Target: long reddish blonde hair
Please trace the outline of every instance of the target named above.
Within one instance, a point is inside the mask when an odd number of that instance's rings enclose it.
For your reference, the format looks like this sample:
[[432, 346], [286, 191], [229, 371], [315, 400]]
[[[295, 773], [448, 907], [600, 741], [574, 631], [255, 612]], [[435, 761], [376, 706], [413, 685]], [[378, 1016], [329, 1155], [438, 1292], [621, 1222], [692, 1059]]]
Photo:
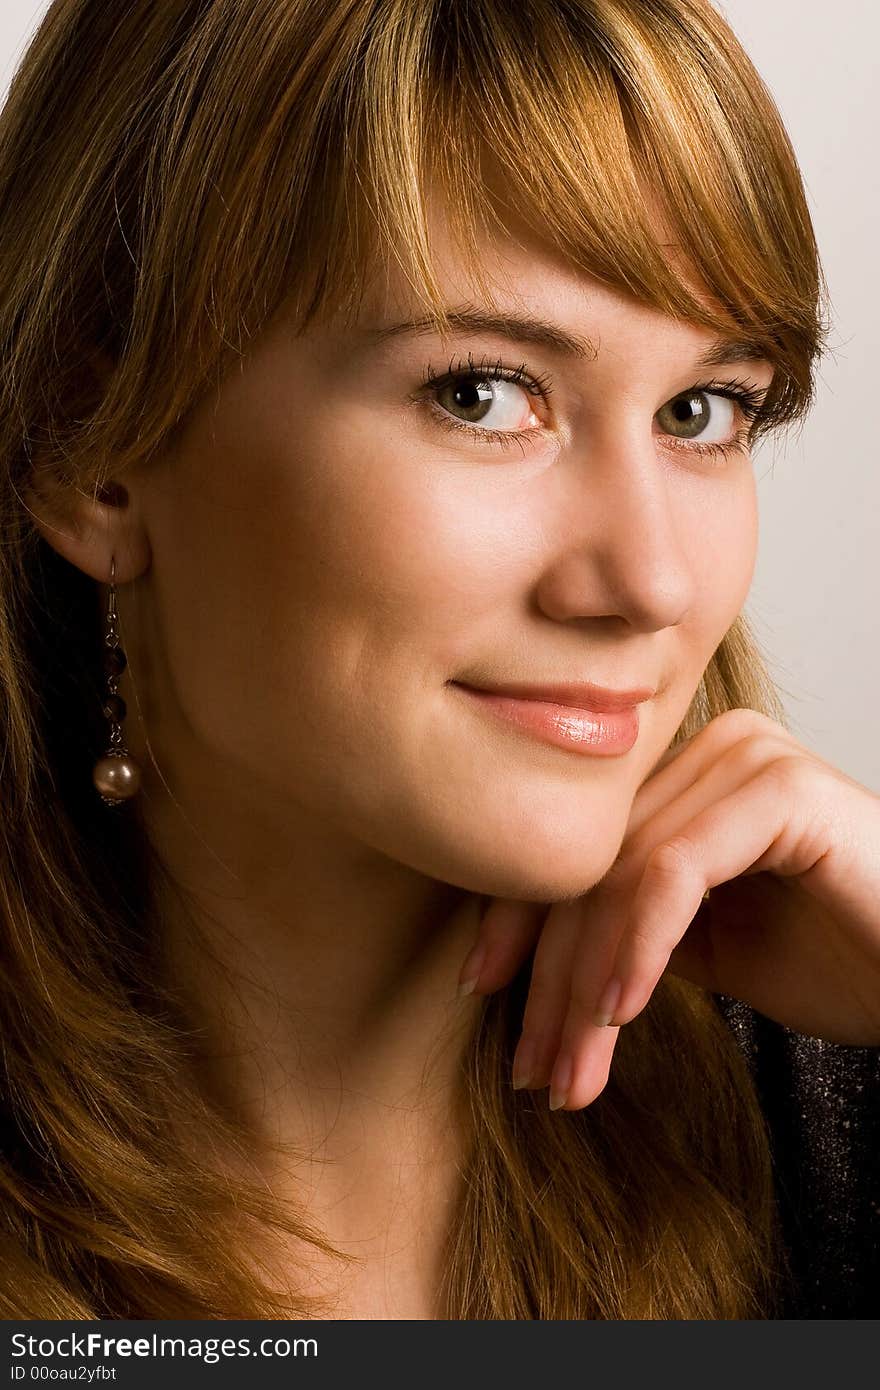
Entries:
[[[194, 0], [55, 1], [17, 71], [0, 122], [0, 510], [0, 729], [0, 1040], [2, 1044], [0, 1195], [0, 1315], [10, 1318], [316, 1317], [326, 1309], [307, 1288], [282, 1298], [261, 1275], [255, 1252], [286, 1233], [334, 1253], [306, 1212], [283, 1209], [258, 1183], [221, 1176], [209, 1156], [247, 1140], [186, 1081], [190, 1039], [157, 981], [153, 895], [161, 870], [137, 816], [110, 817], [91, 790], [91, 765], [101, 751], [99, 625], [94, 585], [39, 538], [22, 496], [36, 467], [91, 493], [166, 447], [197, 398], [219, 380], [282, 305], [302, 327], [338, 308], [355, 313], [368, 266], [396, 263], [442, 329], [445, 321], [424, 219], [427, 178], [442, 190], [460, 250], [489, 303], [473, 233], [497, 213], [480, 182], [487, 154], [504, 170], [511, 203], [578, 267], [661, 311], [761, 343], [777, 372], [754, 438], [804, 416], [823, 339], [824, 286], [797, 162], [772, 100], [730, 29], [703, 0]], [[461, 1208], [449, 1234], [443, 1294], [449, 1318], [771, 1318], [785, 1271], [764, 1122], [743, 1059], [707, 993], [669, 976], [620, 1038], [607, 1090], [585, 1111], [549, 1115], [544, 1093], [513, 1092], [508, 1077], [527, 985], [527, 972], [484, 1004], [463, 1092], [479, 1138], [463, 1172]], [[732, 706], [754, 707], [785, 723], [780, 700], [742, 615], [714, 652], [677, 739]], [[682, 252], [679, 275], [657, 241], [657, 209]], [[91, 366], [101, 352], [116, 368], [102, 385]]]

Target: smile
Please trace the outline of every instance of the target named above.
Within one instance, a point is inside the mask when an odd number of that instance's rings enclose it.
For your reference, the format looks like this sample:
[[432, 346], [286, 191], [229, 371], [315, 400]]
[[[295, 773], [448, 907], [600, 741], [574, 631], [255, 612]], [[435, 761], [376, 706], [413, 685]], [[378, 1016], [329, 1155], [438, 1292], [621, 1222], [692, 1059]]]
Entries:
[[615, 711], [595, 711], [535, 699], [515, 697], [451, 682], [478, 708], [535, 738], [579, 754], [590, 756], [617, 756], [628, 752], [637, 741], [639, 730], [639, 712], [636, 706]]

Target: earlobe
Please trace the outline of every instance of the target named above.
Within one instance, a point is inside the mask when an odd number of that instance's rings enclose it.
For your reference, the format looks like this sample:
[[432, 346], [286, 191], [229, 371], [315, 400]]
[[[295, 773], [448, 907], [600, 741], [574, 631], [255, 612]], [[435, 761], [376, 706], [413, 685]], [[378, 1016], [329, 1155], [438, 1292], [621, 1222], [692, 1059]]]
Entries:
[[[144, 525], [126, 487], [112, 478], [91, 492], [61, 475], [52, 458], [38, 452], [32, 460], [32, 470], [22, 500], [34, 526], [49, 545], [73, 565], [101, 583], [109, 583], [111, 559], [115, 559], [116, 584], [124, 584], [148, 569], [151, 561], [151, 550]], [[115, 363], [103, 349], [94, 348], [83, 356], [77, 390], [81, 393], [77, 398], [83, 411], [96, 408], [115, 369]]]
[[94, 496], [68, 483], [63, 484], [44, 469], [35, 471], [23, 499], [34, 526], [49, 545], [70, 563], [101, 583], [109, 582], [111, 559], [115, 559], [116, 584], [125, 584], [150, 568], [151, 553], [146, 530], [131, 504], [128, 492], [123, 484], [110, 479]]

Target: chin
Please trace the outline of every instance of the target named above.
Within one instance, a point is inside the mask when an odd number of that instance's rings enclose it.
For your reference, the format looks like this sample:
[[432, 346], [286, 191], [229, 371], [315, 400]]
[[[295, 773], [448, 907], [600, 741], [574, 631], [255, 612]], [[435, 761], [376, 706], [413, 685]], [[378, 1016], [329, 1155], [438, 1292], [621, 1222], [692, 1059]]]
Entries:
[[444, 854], [435, 858], [434, 876], [478, 894], [548, 903], [583, 895], [602, 879], [618, 856], [627, 818], [621, 816], [619, 829], [606, 818], [600, 834], [587, 820], [574, 822], [569, 816], [563, 824], [533, 820], [519, 823], [515, 829], [484, 822], [477, 831], [472, 823], [456, 847], [447, 846]]
[[611, 861], [585, 868], [583, 864], [567, 874], [562, 868], [555, 873], [545, 865], [536, 865], [532, 873], [528, 873], [529, 866], [521, 861], [505, 872], [495, 865], [491, 872], [482, 876], [480, 882], [473, 886], [473, 890], [496, 897], [510, 898], [523, 901], [551, 903], [581, 897], [592, 889], [603, 877], [613, 862], [613, 856]]
[[[361, 837], [384, 855], [432, 879], [476, 893], [545, 903], [586, 893], [603, 877], [616, 859], [625, 835], [638, 782], [638, 768], [617, 763], [615, 775], [549, 775], [541, 767], [505, 763], [491, 776], [480, 776], [471, 764], [450, 757], [443, 776], [432, 767], [415, 786], [408, 780], [391, 802], [369, 808], [360, 825]], [[611, 761], [602, 759], [606, 773]]]

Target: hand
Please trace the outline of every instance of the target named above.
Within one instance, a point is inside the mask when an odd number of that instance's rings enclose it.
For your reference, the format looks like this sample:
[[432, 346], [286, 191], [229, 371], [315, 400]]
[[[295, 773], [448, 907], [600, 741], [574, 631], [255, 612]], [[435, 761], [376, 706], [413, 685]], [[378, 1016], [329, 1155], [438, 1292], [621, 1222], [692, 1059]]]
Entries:
[[514, 1085], [551, 1086], [550, 1107], [578, 1109], [592, 1102], [605, 1087], [620, 1026], [630, 1021], [644, 1008], [665, 971], [741, 1000], [794, 1031], [852, 1045], [880, 1046], [880, 797], [800, 745], [782, 725], [748, 708], [724, 712], [660, 760], [636, 794], [619, 855], [604, 877], [583, 896], [549, 905], [494, 898], [483, 919], [477, 945], [461, 971], [466, 983], [480, 948], [485, 952], [475, 988], [487, 994], [509, 982], [535, 948], [522, 1034], [514, 1061]]

